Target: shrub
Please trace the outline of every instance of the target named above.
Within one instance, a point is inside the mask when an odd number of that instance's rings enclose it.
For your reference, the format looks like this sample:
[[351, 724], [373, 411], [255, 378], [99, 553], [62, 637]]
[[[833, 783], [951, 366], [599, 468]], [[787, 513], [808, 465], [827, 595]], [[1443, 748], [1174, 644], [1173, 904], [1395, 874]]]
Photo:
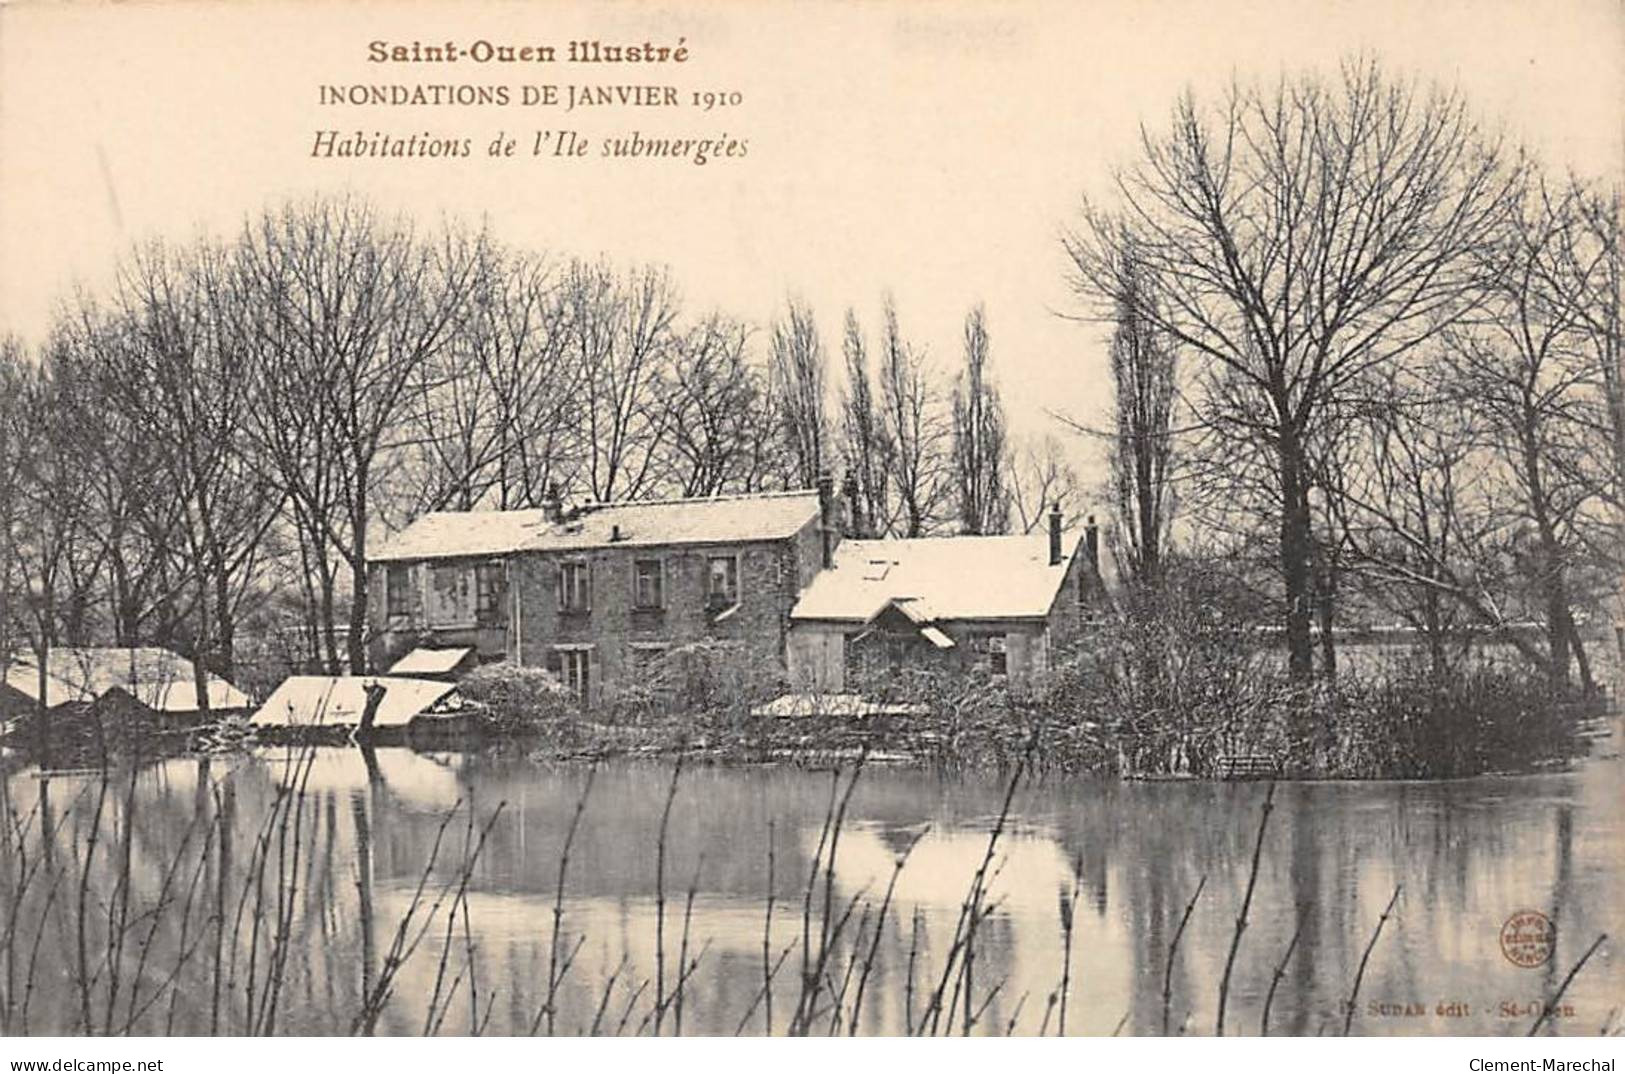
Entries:
[[488, 730], [505, 734], [522, 733], [540, 730], [557, 730], [563, 725], [573, 722], [576, 712], [575, 699], [552, 674], [542, 669], [500, 662], [482, 666], [461, 679], [459, 684], [462, 696], [484, 708], [479, 720]]

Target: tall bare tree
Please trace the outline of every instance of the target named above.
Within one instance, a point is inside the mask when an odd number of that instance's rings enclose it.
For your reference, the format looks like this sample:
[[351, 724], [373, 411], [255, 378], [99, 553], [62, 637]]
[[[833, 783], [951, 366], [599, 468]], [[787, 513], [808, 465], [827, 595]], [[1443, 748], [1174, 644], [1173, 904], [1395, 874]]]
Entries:
[[967, 534], [993, 534], [1007, 531], [1010, 506], [1007, 484], [1008, 449], [1003, 405], [989, 370], [989, 344], [984, 307], [977, 305], [967, 316], [964, 328], [964, 367], [958, 377], [952, 400], [952, 451], [961, 531]]
[[684, 332], [678, 342], [676, 358], [661, 393], [666, 411], [673, 490], [684, 496], [710, 496], [728, 491], [761, 488], [763, 459], [752, 431], [764, 425], [762, 405], [766, 385], [746, 360], [746, 330], [742, 324], [715, 313]]
[[828, 464], [827, 358], [811, 307], [792, 297], [783, 316], [774, 322], [771, 329], [770, 383], [782, 425], [785, 446], [794, 464], [790, 474], [792, 487], [813, 488]]
[[575, 263], [565, 284], [570, 340], [569, 359], [579, 363], [584, 413], [581, 428], [584, 479], [592, 496], [599, 502], [638, 498], [656, 488], [667, 413], [657, 396], [674, 356], [677, 338], [678, 295], [669, 275], [663, 269], [641, 268], [618, 277], [606, 264]]
[[1296, 678], [1312, 675], [1311, 627], [1314, 597], [1311, 443], [1328, 408], [1365, 370], [1402, 358], [1471, 308], [1484, 282], [1484, 262], [1474, 255], [1508, 226], [1521, 167], [1478, 127], [1459, 94], [1388, 77], [1375, 61], [1347, 62], [1335, 81], [1304, 77], [1267, 87], [1235, 84], [1213, 109], [1183, 96], [1166, 133], [1142, 135], [1142, 160], [1115, 173], [1116, 208], [1086, 204], [1082, 224], [1065, 239], [1079, 290], [1110, 313], [1128, 289], [1122, 238], [1130, 235], [1137, 262], [1155, 282], [1155, 302], [1145, 304], [1152, 325], [1212, 374], [1196, 404], [1207, 421], [1227, 420], [1270, 459], [1289, 669]]
[[582, 365], [567, 355], [569, 306], [563, 301], [558, 274], [548, 259], [501, 248], [488, 233], [461, 236], [473, 266], [469, 286], [448, 343], [418, 370], [420, 385], [408, 395], [413, 434], [402, 457], [403, 520], [427, 510], [529, 507], [541, 503], [553, 483], [567, 483], [579, 464], [578, 422]]
[[1586, 281], [1568, 277], [1576, 266], [1566, 253], [1565, 235], [1575, 224], [1576, 201], [1573, 190], [1549, 190], [1544, 183], [1532, 182], [1522, 197], [1517, 226], [1483, 256], [1491, 277], [1484, 316], [1450, 336], [1468, 401], [1484, 415], [1494, 445], [1506, 461], [1507, 486], [1518, 494], [1509, 507], [1527, 528], [1520, 542], [1523, 568], [1535, 592], [1546, 632], [1548, 673], [1553, 690], [1566, 693], [1574, 664], [1588, 693], [1594, 685], [1587, 654], [1574, 617], [1581, 561], [1587, 550], [1600, 544], [1593, 535], [1615, 531], [1602, 505], [1613, 474], [1608, 451], [1606, 377], [1585, 311], [1591, 290]]
[[872, 369], [867, 344], [855, 312], [848, 308], [844, 321], [842, 348], [845, 381], [840, 400], [840, 414], [843, 456], [848, 473], [856, 485], [858, 502], [853, 508], [862, 521], [864, 535], [888, 533], [896, 517], [889, 484], [892, 448], [885, 425], [876, 403]]
[[1114, 427], [1109, 458], [1117, 519], [1117, 549], [1126, 578], [1154, 584], [1160, 576], [1162, 559], [1172, 523], [1173, 408], [1176, 396], [1176, 353], [1156, 327], [1155, 318], [1145, 307], [1155, 299], [1132, 247], [1132, 238], [1122, 240], [1122, 287], [1116, 303], [1116, 324], [1110, 348]]
[[242, 319], [235, 329], [254, 353], [254, 397], [249, 407], [254, 437], [285, 497], [321, 585], [321, 618], [330, 664], [337, 664], [334, 581], [329, 553], [335, 554], [348, 572], [350, 587], [344, 653], [352, 669], [366, 668], [367, 542], [375, 497], [384, 475], [381, 461], [397, 450], [419, 371], [448, 345], [475, 268], [466, 246], [448, 234], [440, 244], [419, 238], [404, 221], [382, 219], [367, 203], [348, 197], [290, 204], [250, 222], [239, 244], [239, 281], [247, 293], [232, 306]]
[[950, 505], [954, 487], [951, 459], [951, 431], [939, 389], [920, 351], [902, 334], [894, 302], [888, 297], [884, 303], [878, 382], [879, 410], [888, 446], [889, 484], [896, 500], [898, 518], [893, 528], [900, 537], [923, 536], [940, 522]]

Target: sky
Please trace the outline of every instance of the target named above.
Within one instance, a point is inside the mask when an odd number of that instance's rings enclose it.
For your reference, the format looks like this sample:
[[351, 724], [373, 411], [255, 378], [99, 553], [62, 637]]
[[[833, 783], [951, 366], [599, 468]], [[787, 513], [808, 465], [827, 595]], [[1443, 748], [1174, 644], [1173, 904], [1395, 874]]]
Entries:
[[[973, 303], [985, 303], [996, 371], [1018, 438], [1056, 431], [1055, 412], [1096, 421], [1106, 400], [1105, 334], [1077, 321], [1059, 238], [1086, 192], [1101, 193], [1112, 166], [1134, 160], [1141, 124], [1162, 125], [1180, 91], [1210, 96], [1226, 81], [1326, 69], [1363, 50], [1400, 72], [1459, 86], [1481, 117], [1537, 151], [1553, 166], [1598, 176], [1620, 172], [1625, 94], [1625, 6], [1593, 0], [1542, 3], [1446, 0], [1127, 2], [905, 2], [465, 3], [192, 2], [61, 5], [0, 0], [0, 329], [38, 342], [59, 299], [77, 284], [99, 290], [132, 242], [234, 231], [246, 215], [290, 197], [349, 188], [415, 218], [483, 220], [515, 246], [669, 266], [691, 310], [718, 308], [765, 325], [793, 293], [812, 305], [834, 350], [846, 307], [875, 326], [884, 294], [894, 295], [903, 329], [944, 370], [958, 361], [963, 318]], [[742, 103], [714, 108], [608, 109], [323, 107], [319, 85], [449, 83], [510, 86], [625, 82], [739, 93]], [[687, 45], [684, 65], [368, 64], [367, 43], [450, 40], [558, 44], [577, 38]], [[566, 160], [526, 156], [533, 131], [571, 129], [589, 135], [745, 138], [747, 157], [713, 162]], [[468, 160], [336, 160], [310, 156], [316, 130], [361, 130], [470, 136], [476, 154]], [[518, 138], [519, 157], [494, 161], [483, 149], [500, 130]]]

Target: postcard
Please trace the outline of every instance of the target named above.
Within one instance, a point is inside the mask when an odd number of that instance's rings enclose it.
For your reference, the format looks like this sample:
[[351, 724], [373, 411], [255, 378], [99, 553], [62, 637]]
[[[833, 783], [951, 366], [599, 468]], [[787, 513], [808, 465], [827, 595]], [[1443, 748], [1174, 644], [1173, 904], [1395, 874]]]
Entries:
[[21, 3], [0, 10], [0, 1035], [23, 1036], [1620, 1036], [1625, 1030], [1625, 826], [1619, 697], [1625, 686], [1625, 425], [1620, 308], [1625, 16], [1610, 3], [978, 1], [160, 3]]

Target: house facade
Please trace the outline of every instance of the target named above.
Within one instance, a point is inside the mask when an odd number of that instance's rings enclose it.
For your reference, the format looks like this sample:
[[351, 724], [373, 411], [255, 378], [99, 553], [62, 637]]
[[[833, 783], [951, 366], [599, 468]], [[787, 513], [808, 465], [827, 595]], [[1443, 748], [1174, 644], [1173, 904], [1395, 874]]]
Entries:
[[839, 503], [827, 479], [814, 491], [583, 506], [568, 510], [559, 505], [524, 511], [439, 513], [423, 516], [377, 550], [369, 563], [372, 662], [382, 668], [415, 647], [468, 647], [480, 661], [500, 660], [547, 669], [587, 703], [597, 702], [639, 679], [650, 663], [675, 646], [708, 640], [741, 646], [755, 658], [783, 668], [790, 612], [803, 589], [832, 558], [840, 540]]
[[831, 569], [821, 572], [793, 608], [787, 646], [788, 675], [795, 690], [838, 694], [860, 687], [875, 676], [902, 667], [940, 667], [1002, 678], [1019, 692], [1036, 688], [1047, 674], [1054, 654], [1081, 636], [1099, 603], [1098, 535], [1092, 520], [1083, 535], [1064, 533], [1059, 512], [1051, 512], [1045, 532], [1031, 535], [846, 541], [837, 548]]

